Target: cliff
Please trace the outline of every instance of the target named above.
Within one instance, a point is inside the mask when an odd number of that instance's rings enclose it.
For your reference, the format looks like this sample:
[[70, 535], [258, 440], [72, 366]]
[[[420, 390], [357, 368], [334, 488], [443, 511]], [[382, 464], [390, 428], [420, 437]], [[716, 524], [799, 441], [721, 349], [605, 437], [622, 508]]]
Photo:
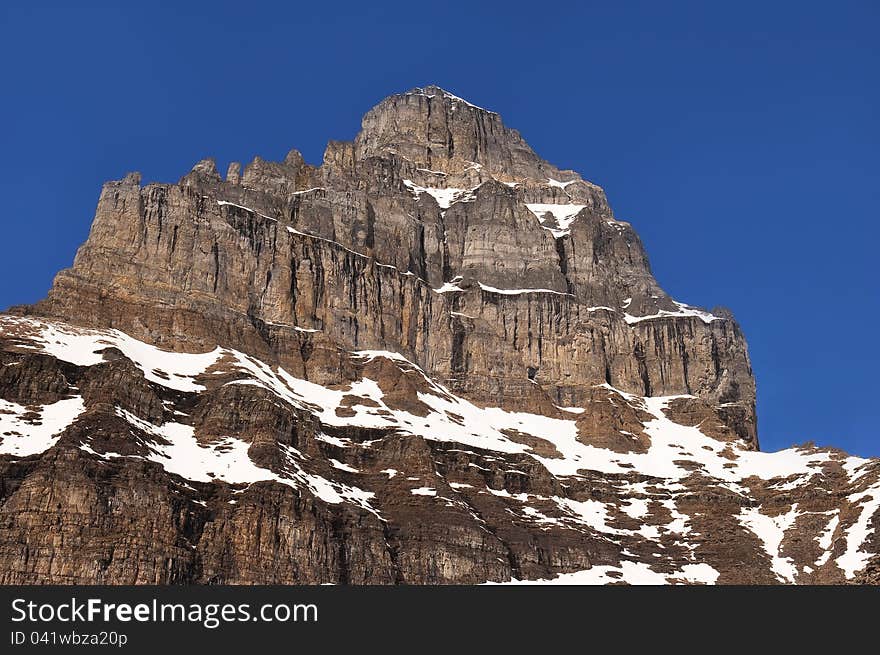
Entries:
[[845, 582], [876, 565], [880, 472], [877, 462], [808, 446], [772, 454], [758, 452], [754, 379], [743, 334], [730, 312], [692, 307], [669, 297], [654, 279], [643, 246], [630, 223], [616, 219], [601, 188], [543, 160], [499, 117], [434, 86], [389, 97], [367, 113], [354, 142], [329, 142], [321, 167], [309, 166], [295, 150], [281, 162], [234, 163], [222, 178], [212, 160], [202, 160], [176, 184], [142, 184], [138, 173], [104, 185], [88, 240], [42, 302], [0, 316], [0, 499], [0, 582], [193, 583], [466, 583], [575, 576], [588, 582]]

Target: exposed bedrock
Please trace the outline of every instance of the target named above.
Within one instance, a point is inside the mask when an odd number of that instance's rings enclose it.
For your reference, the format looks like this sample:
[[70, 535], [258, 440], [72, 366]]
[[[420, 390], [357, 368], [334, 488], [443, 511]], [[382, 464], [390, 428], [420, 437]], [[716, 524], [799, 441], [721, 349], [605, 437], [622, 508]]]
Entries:
[[321, 165], [311, 165], [294, 149], [281, 161], [232, 162], [222, 176], [211, 158], [200, 161], [176, 183], [143, 184], [138, 173], [103, 185], [90, 234], [71, 267], [59, 273], [45, 301], [0, 313], [0, 583], [214, 584], [376, 584], [473, 583], [562, 578], [588, 582], [785, 583], [869, 583], [878, 581], [879, 463], [808, 445], [770, 454], [758, 451], [754, 379], [744, 335], [729, 311], [694, 307], [670, 298], [653, 277], [646, 252], [631, 223], [616, 218], [601, 188], [542, 159], [498, 117], [434, 86], [389, 97], [367, 113], [353, 142], [329, 141]]
[[[579, 405], [595, 384], [606, 383], [643, 395], [694, 394], [734, 415], [734, 431], [755, 441], [754, 384], [743, 335], [730, 315], [702, 313], [672, 301], [654, 281], [641, 243], [629, 224], [615, 220], [601, 193], [570, 172], [564, 174], [527, 153], [505, 129], [488, 133], [488, 141], [436, 160], [425, 172], [384, 134], [386, 121], [399, 125], [401, 139], [417, 138], [421, 129], [404, 127], [414, 111], [443, 98], [417, 95], [379, 106], [367, 118], [354, 147], [331, 143], [322, 168], [309, 167], [295, 151], [279, 164], [258, 159], [223, 181], [211, 160], [202, 161], [178, 185], [152, 184], [142, 188], [137, 174], [104, 186], [88, 241], [80, 249], [73, 267], [60, 273], [47, 299], [30, 311], [119, 329], [166, 348], [194, 351], [227, 344], [282, 363], [298, 373], [328, 376], [321, 353], [326, 349], [385, 349], [399, 352], [478, 402]], [[543, 226], [529, 201], [574, 208], [566, 233]], [[482, 112], [446, 98], [447, 110], [477, 115]], [[464, 152], [475, 167], [457, 167]]]

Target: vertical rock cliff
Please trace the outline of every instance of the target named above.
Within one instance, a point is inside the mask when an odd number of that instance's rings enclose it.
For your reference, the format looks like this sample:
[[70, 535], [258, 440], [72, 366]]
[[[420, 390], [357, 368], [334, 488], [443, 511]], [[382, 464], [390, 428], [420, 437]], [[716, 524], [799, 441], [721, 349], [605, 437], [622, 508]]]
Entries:
[[355, 142], [330, 142], [320, 166], [310, 166], [295, 149], [281, 162], [232, 163], [223, 178], [210, 158], [200, 162], [176, 184], [142, 184], [138, 173], [104, 185], [88, 240], [42, 302], [0, 316], [0, 499], [0, 582], [203, 583], [468, 583], [573, 576], [589, 582], [834, 582], [850, 580], [877, 563], [878, 462], [809, 447], [769, 454], [758, 452], [754, 379], [743, 334], [730, 312], [692, 307], [669, 297], [654, 279], [643, 246], [630, 223], [616, 219], [601, 188], [543, 160], [497, 115], [433, 86], [389, 97], [367, 113]]

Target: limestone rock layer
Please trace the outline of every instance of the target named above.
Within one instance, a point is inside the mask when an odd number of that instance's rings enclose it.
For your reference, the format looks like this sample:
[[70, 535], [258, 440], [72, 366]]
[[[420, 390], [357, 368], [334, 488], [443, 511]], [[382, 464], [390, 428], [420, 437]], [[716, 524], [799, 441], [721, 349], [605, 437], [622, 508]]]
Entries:
[[232, 163], [224, 179], [211, 159], [202, 160], [176, 184], [143, 184], [136, 172], [103, 187], [91, 231], [71, 267], [59, 273], [45, 301], [0, 316], [0, 583], [468, 583], [577, 576], [592, 582], [834, 582], [864, 579], [877, 563], [874, 523], [880, 501], [877, 462], [810, 447], [770, 454], [758, 452], [754, 380], [743, 333], [728, 310], [696, 308], [670, 298], [654, 279], [643, 246], [630, 223], [616, 219], [601, 188], [540, 158], [499, 116], [433, 86], [389, 97], [367, 113], [354, 142], [330, 141], [321, 166], [311, 166], [293, 149], [282, 162]]

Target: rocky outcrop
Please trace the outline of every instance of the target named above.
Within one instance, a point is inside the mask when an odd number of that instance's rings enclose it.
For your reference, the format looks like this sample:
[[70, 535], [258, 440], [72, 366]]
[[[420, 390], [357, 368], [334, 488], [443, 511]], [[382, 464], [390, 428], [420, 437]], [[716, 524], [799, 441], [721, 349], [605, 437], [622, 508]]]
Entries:
[[751, 452], [697, 396], [643, 398], [600, 384], [583, 407], [544, 406], [543, 414], [482, 408], [450, 392], [398, 353], [365, 351], [322, 358], [346, 382], [317, 384], [240, 351], [220, 347], [202, 354], [168, 353], [118, 331], [87, 329], [52, 320], [7, 316], [0, 318], [4, 370], [28, 373], [5, 377], [0, 392], [0, 578], [3, 583], [71, 583], [154, 584], [199, 583], [462, 583], [555, 578], [602, 582], [830, 583], [873, 580], [868, 565], [880, 546], [873, 530], [880, 505], [879, 463], [809, 446], [773, 454]]
[[[641, 243], [629, 224], [615, 220], [601, 190], [568, 171], [560, 171], [542, 160], [498, 117], [432, 87], [389, 98], [367, 114], [355, 144], [331, 143], [322, 168], [309, 167], [295, 150], [280, 164], [258, 159], [223, 182], [212, 160], [201, 161], [178, 185], [153, 184], [142, 188], [136, 175], [104, 186], [89, 239], [80, 250], [73, 267], [59, 274], [47, 300], [36, 306], [37, 313], [119, 329], [162, 347], [187, 350], [230, 345], [304, 372], [303, 344], [326, 343], [351, 349], [376, 348], [403, 353], [432, 376], [478, 402], [515, 406], [523, 396], [545, 396], [552, 404], [577, 405], [587, 401], [595, 384], [606, 383], [640, 395], [695, 394], [715, 406], [737, 407], [733, 430], [756, 445], [754, 385], [744, 339], [731, 315], [712, 315], [674, 303], [654, 281]], [[562, 230], [554, 212], [570, 223]]]
[[631, 224], [616, 219], [601, 188], [543, 161], [501, 118], [433, 86], [390, 97], [368, 113], [354, 142], [329, 142], [321, 166], [311, 166], [293, 149], [282, 162], [231, 163], [224, 179], [211, 159], [202, 160], [176, 184], [142, 184], [138, 173], [104, 185], [88, 240], [42, 302], [0, 316], [0, 583], [468, 583], [577, 576], [593, 582], [838, 582], [862, 579], [877, 545], [873, 530], [879, 496], [877, 463], [808, 447], [771, 455], [758, 452], [754, 383], [744, 336], [729, 311], [693, 308], [670, 298], [653, 278], [645, 251]]

